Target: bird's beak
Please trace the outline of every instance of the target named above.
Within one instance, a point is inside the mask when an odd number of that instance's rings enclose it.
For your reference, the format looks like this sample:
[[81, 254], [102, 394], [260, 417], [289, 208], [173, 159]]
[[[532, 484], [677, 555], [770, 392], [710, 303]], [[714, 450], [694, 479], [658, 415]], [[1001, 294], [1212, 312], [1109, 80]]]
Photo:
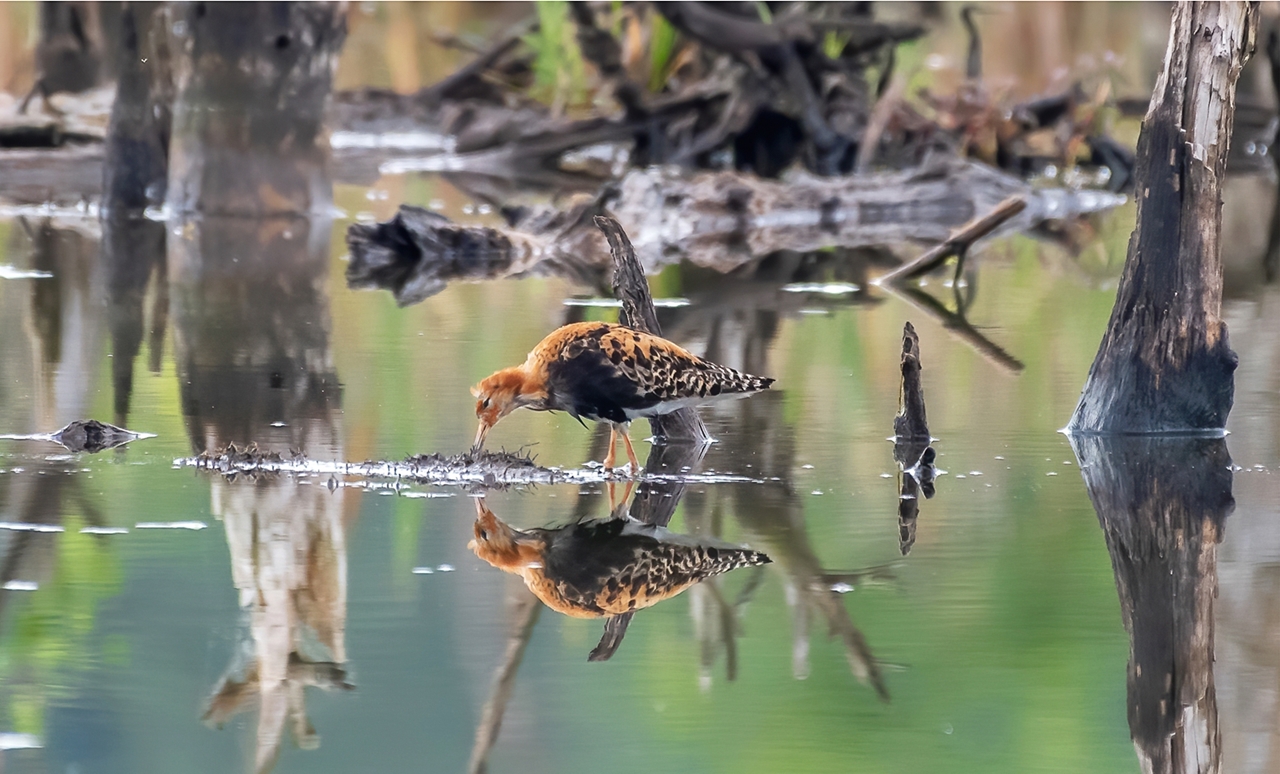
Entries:
[[482, 419], [479, 423], [472, 450], [473, 452], [479, 452], [483, 447], [484, 442], [491, 425]]
[[467, 544], [467, 548], [473, 552], [477, 551], [477, 544], [476, 540], [472, 539]]

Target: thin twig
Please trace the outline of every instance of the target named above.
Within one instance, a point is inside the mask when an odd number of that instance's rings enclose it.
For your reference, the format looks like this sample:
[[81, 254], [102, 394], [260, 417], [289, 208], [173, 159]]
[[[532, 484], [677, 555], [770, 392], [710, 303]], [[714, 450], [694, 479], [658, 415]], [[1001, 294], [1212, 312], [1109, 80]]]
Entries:
[[504, 714], [511, 697], [520, 664], [543, 606], [531, 592], [524, 588], [513, 587], [510, 603], [511, 619], [503, 658], [494, 674], [490, 696], [483, 707], [476, 734], [468, 770], [472, 774], [483, 774], [487, 769], [488, 756], [499, 735]]
[[419, 100], [428, 104], [433, 104], [449, 96], [451, 91], [470, 79], [481, 75], [514, 49], [521, 41], [523, 36], [536, 26], [530, 21], [526, 20], [516, 25], [515, 29], [499, 39], [486, 51], [442, 80], [419, 91], [416, 96]]

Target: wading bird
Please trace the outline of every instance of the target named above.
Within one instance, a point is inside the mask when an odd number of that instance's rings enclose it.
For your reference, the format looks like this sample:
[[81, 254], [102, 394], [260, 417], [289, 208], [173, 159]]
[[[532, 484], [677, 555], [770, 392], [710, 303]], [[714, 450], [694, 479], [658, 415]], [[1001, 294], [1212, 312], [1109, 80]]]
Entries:
[[767, 554], [725, 543], [676, 534], [664, 528], [623, 517], [578, 523], [555, 529], [517, 530], [502, 522], [477, 498], [474, 538], [467, 546], [481, 559], [502, 570], [521, 576], [532, 593], [553, 610], [573, 617], [594, 618], [615, 616], [642, 609], [674, 596], [702, 580], [744, 567], [771, 563]]
[[520, 407], [541, 411], [565, 411], [581, 422], [583, 418], [610, 423], [611, 436], [604, 466], [613, 468], [617, 435], [622, 435], [633, 474], [641, 469], [628, 434], [630, 421], [640, 417], [651, 417], [718, 400], [743, 397], [768, 388], [775, 379], [749, 375], [703, 359], [662, 338], [619, 325], [595, 322], [569, 324], [552, 332], [531, 351], [523, 364], [496, 372], [472, 388], [479, 422], [474, 449], [481, 449], [488, 431], [503, 417]]

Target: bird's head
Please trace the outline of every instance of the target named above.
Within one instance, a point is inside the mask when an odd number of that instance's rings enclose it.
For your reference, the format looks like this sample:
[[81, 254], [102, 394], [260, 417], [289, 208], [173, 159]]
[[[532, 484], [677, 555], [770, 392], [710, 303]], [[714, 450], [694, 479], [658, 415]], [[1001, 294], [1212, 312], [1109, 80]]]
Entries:
[[473, 527], [474, 537], [467, 545], [479, 558], [498, 568], [511, 572], [519, 572], [523, 564], [521, 558], [522, 550], [517, 537], [521, 534], [498, 519], [486, 506], [483, 498], [475, 498], [477, 516]]
[[470, 390], [477, 399], [475, 411], [479, 423], [474, 446], [475, 451], [482, 448], [487, 433], [500, 419], [518, 408], [531, 402], [529, 396], [528, 379], [520, 366], [499, 371], [484, 379]]

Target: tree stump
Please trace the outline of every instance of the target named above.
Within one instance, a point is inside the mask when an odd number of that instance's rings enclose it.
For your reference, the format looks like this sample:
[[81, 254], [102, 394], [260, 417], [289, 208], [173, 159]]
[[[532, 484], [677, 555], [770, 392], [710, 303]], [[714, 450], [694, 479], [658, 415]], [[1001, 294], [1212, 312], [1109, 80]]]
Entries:
[[140, 215], [147, 206], [163, 204], [166, 190], [172, 104], [174, 97], [169, 48], [169, 10], [161, 3], [124, 4], [118, 19], [120, 47], [116, 68], [119, 74], [105, 145], [103, 172], [103, 209], [108, 213], [135, 212]]
[[167, 206], [174, 212], [240, 216], [303, 215], [329, 212], [332, 195], [328, 166], [328, 147], [323, 122], [337, 56], [346, 33], [344, 10], [337, 4], [273, 2], [257, 4], [194, 3], [174, 5], [174, 73], [177, 95], [173, 110]]
[[1222, 270], [1220, 251], [1221, 190], [1233, 120], [1237, 77], [1253, 49], [1258, 17], [1257, 3], [1182, 2], [1174, 7], [1168, 50], [1139, 138], [1135, 194], [1138, 200], [1138, 218], [1110, 320], [1068, 430], [1082, 434], [1196, 432], [1223, 428], [1232, 404], [1236, 356], [1229, 346], [1226, 326], [1221, 318]]

